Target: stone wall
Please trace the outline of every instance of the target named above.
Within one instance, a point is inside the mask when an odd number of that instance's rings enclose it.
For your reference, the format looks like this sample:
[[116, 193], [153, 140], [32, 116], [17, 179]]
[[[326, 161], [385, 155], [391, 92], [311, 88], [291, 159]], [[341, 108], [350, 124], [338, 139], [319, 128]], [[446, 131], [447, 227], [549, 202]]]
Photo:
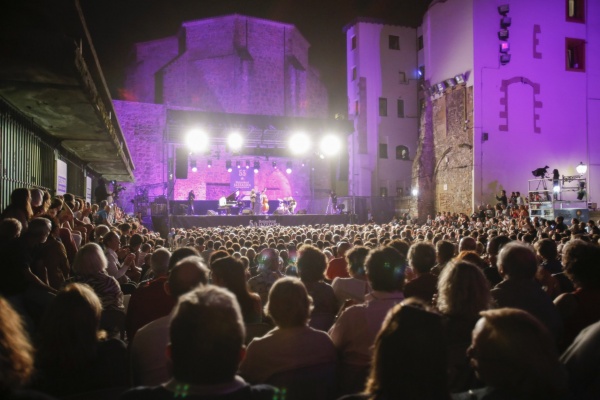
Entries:
[[427, 100], [421, 118], [418, 150], [413, 169], [413, 186], [419, 189], [418, 200], [412, 208], [411, 213], [423, 219], [429, 214], [441, 211], [464, 212], [470, 214], [473, 209], [473, 92], [472, 87], [458, 86], [446, 91], [443, 96], [433, 100]]

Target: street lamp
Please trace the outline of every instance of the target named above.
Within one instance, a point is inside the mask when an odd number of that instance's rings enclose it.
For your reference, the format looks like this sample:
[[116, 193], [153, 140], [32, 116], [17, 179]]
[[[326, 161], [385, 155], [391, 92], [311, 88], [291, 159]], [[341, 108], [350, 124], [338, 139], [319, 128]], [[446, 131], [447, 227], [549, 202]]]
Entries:
[[580, 164], [576, 166], [576, 170], [578, 174], [583, 175], [587, 172], [587, 165], [582, 162], [580, 162]]

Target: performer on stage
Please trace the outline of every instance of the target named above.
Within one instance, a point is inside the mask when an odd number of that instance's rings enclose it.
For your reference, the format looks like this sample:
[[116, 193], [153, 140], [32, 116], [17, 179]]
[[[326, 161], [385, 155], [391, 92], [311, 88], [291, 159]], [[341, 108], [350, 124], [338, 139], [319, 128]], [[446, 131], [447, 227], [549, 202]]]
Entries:
[[188, 192], [188, 215], [193, 215], [195, 214], [194, 205], [195, 195], [193, 190], [190, 190], [189, 194]]
[[252, 188], [250, 194], [251, 210], [253, 214], [255, 213], [256, 197], [257, 196], [256, 192], [254, 188]]
[[330, 193], [330, 197], [332, 209], [331, 210], [331, 214], [333, 214], [337, 213], [337, 196], [334, 190], [331, 190]]
[[268, 198], [266, 194], [266, 188], [264, 188], [261, 194], [261, 214], [268, 214], [269, 209]]

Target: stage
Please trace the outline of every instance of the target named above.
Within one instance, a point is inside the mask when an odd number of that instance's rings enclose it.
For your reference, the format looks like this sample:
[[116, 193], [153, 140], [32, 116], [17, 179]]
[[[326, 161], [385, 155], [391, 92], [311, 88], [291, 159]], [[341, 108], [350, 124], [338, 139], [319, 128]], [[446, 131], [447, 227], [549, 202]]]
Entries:
[[185, 228], [200, 227], [205, 228], [223, 226], [251, 226], [251, 224], [257, 226], [290, 226], [324, 224], [337, 225], [350, 223], [350, 216], [346, 214], [321, 215], [319, 214], [305, 214], [303, 215], [252, 215], [186, 216], [177, 215], [165, 216], [152, 216], [152, 222], [154, 230], [160, 233], [162, 238], [166, 238], [170, 228]]

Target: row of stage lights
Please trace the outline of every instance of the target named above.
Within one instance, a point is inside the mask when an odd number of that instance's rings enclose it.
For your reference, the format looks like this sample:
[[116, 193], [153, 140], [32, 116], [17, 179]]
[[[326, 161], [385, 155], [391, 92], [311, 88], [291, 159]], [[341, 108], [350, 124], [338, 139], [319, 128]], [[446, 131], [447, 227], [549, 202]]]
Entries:
[[[190, 150], [195, 153], [202, 153], [208, 150], [209, 146], [209, 136], [203, 131], [199, 129], [195, 129], [186, 134], [186, 143]], [[342, 143], [339, 137], [333, 134], [327, 134], [320, 140], [317, 154], [322, 158], [334, 156], [338, 154], [342, 147]], [[303, 133], [295, 133], [290, 138], [288, 142], [289, 149], [293, 155], [303, 155], [307, 154], [312, 150], [313, 144], [310, 137]], [[227, 138], [227, 143], [229, 150], [233, 153], [239, 153], [244, 145], [244, 138], [239, 132], [231, 132]]]
[[[291, 161], [287, 161], [285, 171], [287, 174], [291, 174], [293, 170], [293, 165]], [[253, 170], [255, 174], [259, 173], [260, 167], [260, 161], [254, 161], [253, 166]], [[190, 165], [191, 169], [194, 173], [198, 171], [197, 162], [196, 160], [191, 160]], [[232, 161], [227, 159], [226, 164], [226, 168], [229, 173], [233, 172]], [[236, 168], [241, 170], [242, 166], [242, 161], [236, 161]], [[250, 161], [245, 161], [245, 169], [250, 170]], [[207, 160], [207, 168], [212, 168], [212, 160]], [[278, 169], [277, 162], [273, 160], [272, 165], [273, 169]], [[301, 167], [305, 167], [305, 163], [303, 160], [301, 163]]]

